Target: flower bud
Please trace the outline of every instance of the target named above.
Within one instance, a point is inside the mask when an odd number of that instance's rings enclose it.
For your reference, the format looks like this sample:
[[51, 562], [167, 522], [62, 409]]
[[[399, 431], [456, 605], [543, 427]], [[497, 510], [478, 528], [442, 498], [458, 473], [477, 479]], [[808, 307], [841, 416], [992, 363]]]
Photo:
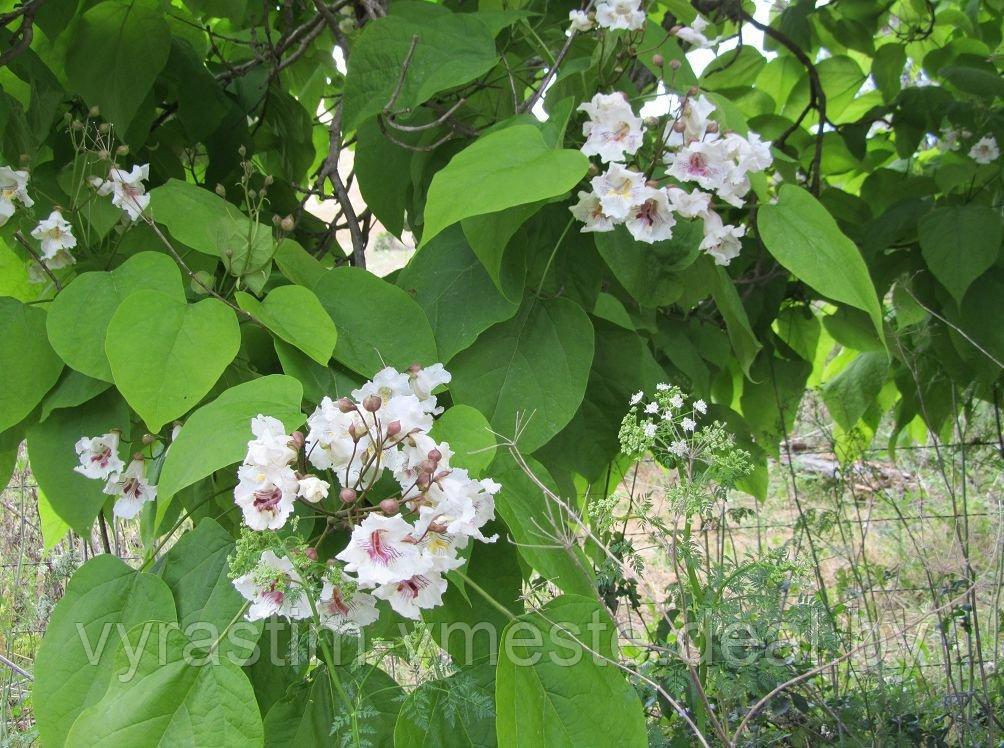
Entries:
[[442, 458], [442, 454], [439, 449], [434, 448], [428, 452], [428, 459], [434, 463], [438, 463]]
[[252, 200], [256, 199], [258, 194], [256, 190], [252, 189], [248, 189], [247, 194], [248, 198]]
[[713, 121], [709, 121], [706, 127], [706, 131], [709, 133], [719, 133], [719, 124]]
[[644, 118], [643, 123], [646, 128], [652, 129], [658, 126], [658, 118], [653, 116], [648, 117]]
[[141, 441], [144, 445], [149, 445], [156, 441], [156, 437], [151, 434], [147, 433], [142, 436]]
[[217, 183], [214, 189], [215, 193], [222, 198], [226, 198], [226, 191], [225, 187], [221, 184]]
[[685, 122], [679, 120], [673, 123], [673, 131], [679, 133], [683, 133], [686, 128]]
[[423, 460], [419, 465], [419, 470], [423, 473], [430, 474], [434, 473], [437, 466], [436, 463], [431, 460]]
[[376, 395], [369, 395], [363, 400], [362, 404], [365, 410], [369, 412], [374, 413], [379, 410], [383, 403], [381, 398]]
[[412, 376], [416, 375], [421, 372], [423, 367], [418, 363], [413, 363], [408, 367], [408, 371]]
[[144, 459], [144, 455], [140, 452], [137, 452], [132, 455], [132, 460], [135, 461], [143, 462], [145, 458]]
[[98, 129], [100, 133], [105, 134], [110, 131], [110, 123], [104, 122], [99, 125]]
[[399, 513], [400, 509], [400, 505], [398, 501], [392, 498], [388, 498], [381, 501], [379, 505], [381, 511], [387, 516], [392, 516]]
[[30, 162], [30, 156], [24, 152], [19, 155], [19, 161], [22, 166], [27, 166]]
[[341, 489], [339, 493], [339, 497], [342, 502], [346, 504], [354, 503], [358, 499], [358, 494], [354, 489], [346, 487]]
[[295, 226], [295, 221], [291, 215], [287, 215], [281, 219], [280, 224], [281, 229], [286, 232], [289, 232], [293, 230]]
[[687, 95], [691, 97], [697, 96], [698, 95], [700, 91], [698, 87], [696, 86], [692, 86], [688, 91]]
[[335, 403], [341, 413], [352, 413], [356, 408], [355, 403], [347, 397], [341, 397]]
[[99, 106], [95, 105], [89, 108], [88, 117], [94, 118], [100, 116], [100, 111]]
[[600, 171], [599, 167], [597, 167], [594, 163], [590, 163], [588, 169], [588, 176], [591, 178], [599, 175]]
[[297, 450], [301, 449], [304, 445], [305, 441], [305, 438], [303, 433], [299, 431], [294, 431], [291, 435], [290, 442], [292, 447]]
[[431, 483], [431, 476], [427, 473], [420, 473], [416, 481], [416, 486], [422, 491], [426, 490]]
[[116, 155], [124, 156], [129, 154], [129, 145], [121, 145], [116, 148]]
[[663, 56], [660, 54], [656, 54], [652, 56], [652, 64], [657, 67], [662, 67], [665, 61]]
[[392, 438], [396, 436], [400, 433], [402, 429], [402, 425], [400, 420], [395, 420], [388, 424], [386, 431], [387, 436]]
[[246, 146], [243, 145], [239, 146], [238, 151], [239, 155], [243, 158], [246, 154]]
[[655, 180], [647, 180], [645, 184], [646, 184], [646, 186], [652, 189], [658, 189], [659, 185], [657, 181]]
[[676, 71], [681, 68], [681, 62], [675, 59], [670, 61], [669, 66], [672, 70]]
[[308, 547], [305, 552], [305, 555], [312, 561], [317, 561], [318, 557], [317, 551], [312, 547]]
[[264, 186], [267, 187], [271, 186], [274, 182], [274, 178], [270, 175], [266, 175], [264, 179]]
[[97, 153], [99, 160], [104, 161], [109, 160], [111, 153], [106, 149], [100, 149]]
[[71, 125], [72, 130], [84, 130], [84, 124], [78, 120], [74, 120]]
[[348, 428], [347, 431], [349, 435], [354, 441], [358, 442], [362, 437], [366, 435], [367, 431], [366, 427], [361, 424], [351, 423]]
[[679, 33], [684, 27], [679, 24], [675, 24], [677, 25], [672, 26], [669, 31], [670, 34], [675, 35]]

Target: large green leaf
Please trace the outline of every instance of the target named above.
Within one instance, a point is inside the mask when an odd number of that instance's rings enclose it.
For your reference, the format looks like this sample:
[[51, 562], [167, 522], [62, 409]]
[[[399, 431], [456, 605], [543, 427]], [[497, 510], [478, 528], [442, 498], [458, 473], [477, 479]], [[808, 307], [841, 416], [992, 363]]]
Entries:
[[326, 365], [330, 360], [337, 341], [337, 331], [334, 324], [315, 294], [307, 288], [297, 285], [285, 285], [276, 288], [269, 292], [264, 301], [260, 302], [249, 294], [238, 292], [235, 296], [240, 307], [252, 314], [277, 336], [301, 350], [321, 365]]
[[523, 746], [558, 748], [588, 745], [631, 748], [648, 746], [644, 713], [638, 695], [615, 664], [617, 627], [595, 600], [574, 596], [563, 596], [551, 601], [538, 612], [526, 615], [508, 626], [503, 636], [496, 682], [498, 744], [515, 748]]
[[67, 368], [64, 372], [56, 386], [49, 392], [43, 401], [39, 421], [45, 420], [51, 412], [58, 409], [75, 407], [84, 403], [95, 397], [108, 389], [112, 386], [110, 382], [94, 379], [75, 370]]
[[434, 422], [430, 435], [438, 441], [445, 441], [449, 443], [454, 454], [450, 465], [467, 469], [474, 476], [482, 476], [495, 457], [496, 447], [496, 440], [484, 415], [475, 408], [460, 403], [450, 408]]
[[[475, 15], [446, 13], [439, 9], [414, 8], [420, 3], [399, 3], [390, 16], [369, 23], [353, 44], [344, 91], [344, 123], [346, 130], [354, 129], [366, 119], [381, 112], [391, 104], [393, 112], [412, 111], [439, 92], [468, 82], [489, 71], [498, 59], [491, 30]], [[400, 13], [399, 6], [409, 6], [406, 13]], [[411, 52], [408, 66], [403, 65]]]
[[682, 281], [677, 272], [686, 268], [698, 258], [698, 249], [702, 236], [701, 226], [695, 221], [678, 224], [671, 239], [648, 245], [634, 240], [624, 227], [618, 227], [615, 231], [596, 234], [595, 239], [597, 249], [621, 285], [643, 306], [658, 306], [671, 304], [679, 299], [684, 289]]
[[103, 345], [108, 325], [120, 303], [131, 294], [146, 290], [160, 291], [182, 301], [185, 297], [181, 274], [177, 264], [166, 254], [155, 252], [142, 252], [132, 256], [112, 271], [98, 271], [83, 273], [58, 294], [50, 307], [46, 327], [49, 339], [53, 347], [70, 367], [93, 378], [112, 382], [112, 376]]
[[87, 104], [100, 106], [102, 117], [115, 125], [121, 136], [127, 132], [133, 119], [149, 94], [158, 75], [168, 61], [171, 45], [171, 35], [161, 3], [156, 0], [111, 0], [94, 5], [81, 16], [71, 32], [72, 42], [68, 47], [66, 70], [72, 88], [83, 97]]
[[279, 419], [288, 430], [295, 429], [304, 421], [300, 408], [303, 390], [297, 379], [282, 375], [269, 375], [228, 389], [211, 402], [198, 409], [187, 419], [177, 438], [170, 446], [165, 457], [159, 480], [158, 515], [163, 516], [167, 503], [174, 494], [218, 470], [241, 461], [252, 437], [250, 429], [251, 419], [260, 414], [266, 414]]
[[[485, 135], [453, 157], [447, 165], [434, 176], [429, 188], [425, 211], [425, 228], [422, 239], [424, 245], [446, 227], [465, 218], [499, 211], [515, 206], [539, 201], [565, 194], [579, 182], [588, 170], [589, 160], [578, 150], [550, 148], [537, 127], [527, 124], [518, 124]], [[498, 264], [486, 265], [493, 278], [498, 279]]]
[[889, 360], [885, 351], [861, 353], [835, 377], [825, 384], [822, 390], [822, 397], [832, 417], [846, 431], [850, 430], [874, 401], [884, 385], [889, 367]]
[[[177, 622], [176, 612], [170, 589], [155, 575], [136, 572], [118, 559], [109, 555], [99, 555], [83, 565], [70, 580], [65, 593], [53, 612], [35, 662], [35, 690], [40, 697], [33, 701], [42, 744], [49, 746], [63, 745], [74, 721], [83, 710], [99, 701], [113, 678], [115, 655], [121, 640], [133, 626], [149, 621]], [[151, 636], [157, 640], [156, 628]]]
[[172, 745], [261, 746], [263, 742], [262, 723], [250, 683], [241, 669], [226, 657], [201, 657], [182, 632], [174, 628], [144, 636], [143, 626], [131, 630], [115, 658], [113, 673], [131, 674], [128, 678], [113, 676], [102, 699], [82, 712], [71, 728], [66, 745], [71, 747], [100, 745], [109, 748], [141, 748]]
[[126, 298], [115, 313], [108, 326], [105, 348], [116, 386], [151, 431], [156, 433], [167, 423], [189, 411], [207, 394], [236, 355], [240, 344], [240, 333], [235, 313], [219, 300], [209, 299], [190, 305], [160, 291], [140, 291]]
[[271, 230], [268, 226], [253, 221], [235, 206], [211, 191], [181, 180], [173, 178], [150, 192], [152, 217], [159, 223], [166, 226], [172, 237], [183, 244], [199, 252], [220, 258], [229, 272], [236, 276], [246, 276], [261, 270], [271, 259], [275, 251]]
[[234, 551], [234, 540], [215, 520], [206, 517], [191, 531], [182, 536], [167, 555], [160, 573], [165, 583], [170, 587], [176, 605], [179, 625], [189, 638], [208, 640], [210, 646], [223, 631], [228, 633], [217, 644], [217, 650], [221, 656], [231, 656], [235, 659], [245, 659], [250, 655], [256, 644], [262, 628], [262, 622], [233, 621], [245, 610], [246, 601], [236, 590], [230, 578], [228, 556]]
[[57, 381], [63, 368], [63, 363], [50, 345], [45, 333], [47, 313], [38, 307], [28, 306], [10, 297], [0, 297], [0, 370], [3, 380], [0, 390], [0, 432], [18, 423], [28, 415]]
[[938, 208], [925, 215], [920, 221], [918, 228], [920, 245], [925, 262], [933, 274], [961, 305], [964, 296], [973, 281], [995, 264], [1001, 251], [1002, 223], [999, 213], [991, 207], [980, 205], [958, 205]]
[[398, 276], [397, 284], [411, 294], [425, 312], [432, 326], [442, 360], [448, 361], [457, 353], [472, 344], [479, 334], [492, 325], [510, 318], [516, 313], [519, 305], [505, 298], [496, 288], [484, 267], [472, 251], [460, 229], [455, 227], [443, 232], [416, 254]]
[[822, 295], [858, 308], [870, 316], [880, 338], [884, 341], [881, 307], [867, 267], [855, 244], [842, 233], [831, 215], [811, 194], [799, 187], [785, 184], [781, 189], [777, 204], [760, 207], [757, 224], [764, 245], [783, 267]]
[[423, 310], [406, 292], [361, 268], [341, 267], [329, 271], [320, 278], [313, 290], [337, 326], [339, 334], [334, 356], [336, 360], [367, 378], [388, 364], [401, 370], [414, 363], [426, 365], [439, 361], [434, 335]]
[[[524, 560], [541, 575], [566, 592], [585, 595], [593, 595], [595, 582], [591, 565], [580, 547], [573, 544], [566, 546], [564, 539], [574, 532], [575, 528], [569, 528], [566, 518], [567, 512], [546, 495], [508, 452], [498, 455], [488, 473], [503, 486], [496, 498], [496, 508], [508, 526], [519, 551]], [[526, 461], [534, 476], [553, 492], [557, 490], [552, 478], [540, 464], [531, 458]]]
[[714, 266], [711, 274], [713, 298], [726, 324], [726, 329], [735, 354], [745, 374], [749, 377], [749, 368], [762, 346], [751, 327], [747, 313], [733, 281], [723, 267]]
[[[83, 476], [72, 469], [79, 464], [74, 445], [83, 436], [92, 437], [117, 429], [129, 434], [130, 421], [128, 408], [115, 391], [109, 391], [79, 406], [56, 410], [43, 422], [32, 425], [27, 434], [29, 457], [33, 475], [55, 512], [79, 534], [89, 536], [91, 527], [101, 508], [109, 497], [102, 492], [103, 483]], [[128, 454], [123, 450], [120, 455], [124, 460]]]
[[560, 298], [545, 300], [529, 296], [515, 317], [486, 330], [472, 346], [456, 356], [451, 363], [453, 378], [450, 389], [455, 401], [475, 406], [489, 419], [495, 431], [507, 437], [515, 437], [518, 416], [522, 427], [518, 445], [528, 453], [544, 444], [571, 420], [582, 401], [593, 357], [594, 345], [592, 326], [586, 313], [574, 303]]

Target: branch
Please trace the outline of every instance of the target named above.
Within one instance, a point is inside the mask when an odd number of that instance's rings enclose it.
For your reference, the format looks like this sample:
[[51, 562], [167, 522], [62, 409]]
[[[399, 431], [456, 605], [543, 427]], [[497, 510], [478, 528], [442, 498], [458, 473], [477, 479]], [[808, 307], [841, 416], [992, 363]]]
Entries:
[[[816, 66], [806, 53], [787, 35], [773, 27], [758, 21], [746, 11], [741, 11], [741, 18], [788, 49], [807, 70], [810, 84], [810, 101], [806, 110], [799, 118], [799, 122], [803, 119], [809, 108], [815, 108], [819, 114], [814, 153], [810, 171], [810, 190], [815, 196], [819, 195], [821, 184], [821, 162], [823, 146], [824, 125], [827, 121], [826, 110], [826, 98]], [[790, 133], [785, 133], [785, 138]]]
[[57, 292], [62, 290], [62, 286], [59, 280], [45, 262], [34, 250], [23, 236], [19, 230], [14, 235], [15, 239], [21, 244], [26, 251], [37, 263], [54, 284]]
[[518, 113], [524, 113], [531, 110], [542, 97], [552, 79], [556, 76], [559, 67], [569, 52], [571, 45], [577, 34], [576, 30], [571, 30], [565, 42], [538, 88], [530, 98], [518, 109]]
[[323, 179], [327, 178], [333, 186], [338, 203], [347, 221], [353, 249], [352, 254], [352, 265], [359, 267], [366, 268], [365, 249], [366, 242], [359, 225], [359, 219], [352, 205], [347, 189], [338, 172], [338, 160], [341, 149], [341, 128], [342, 108], [340, 103], [329, 127], [329, 151], [319, 171], [315, 189], [323, 190]]
[[0, 67], [4, 67], [29, 47], [33, 38], [35, 16], [46, 0], [33, 0], [19, 8], [0, 17], [0, 28], [4, 27], [20, 16], [22, 21], [16, 32], [12, 34], [11, 40], [20, 36], [20, 40], [0, 56]]

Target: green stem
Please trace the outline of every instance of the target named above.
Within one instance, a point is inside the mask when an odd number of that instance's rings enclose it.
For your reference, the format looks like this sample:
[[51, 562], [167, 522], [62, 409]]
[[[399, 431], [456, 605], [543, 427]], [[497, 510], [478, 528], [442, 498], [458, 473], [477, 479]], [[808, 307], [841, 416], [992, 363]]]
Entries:
[[499, 602], [490, 594], [463, 572], [459, 570], [454, 570], [454, 573], [460, 577], [468, 585], [481, 595], [490, 604], [511, 621], [517, 620], [517, 616]]

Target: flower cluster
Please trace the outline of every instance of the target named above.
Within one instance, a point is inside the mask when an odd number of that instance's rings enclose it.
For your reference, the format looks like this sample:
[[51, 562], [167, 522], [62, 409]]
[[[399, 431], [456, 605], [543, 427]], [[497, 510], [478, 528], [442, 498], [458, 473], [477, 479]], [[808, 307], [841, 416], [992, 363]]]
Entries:
[[[377, 618], [376, 602], [383, 599], [402, 616], [419, 619], [421, 610], [440, 605], [447, 585], [443, 574], [464, 564], [461, 554], [471, 539], [493, 543], [481, 530], [494, 516], [494, 496], [501, 487], [490, 479], [476, 480], [464, 469], [450, 465], [453, 453], [449, 445], [430, 436], [434, 417], [444, 411], [433, 392], [452, 378], [440, 363], [403, 372], [387, 367], [349, 396], [334, 400], [326, 396], [307, 420], [307, 434], [285, 434], [280, 421], [261, 414], [252, 421], [252, 434], [234, 496], [251, 531], [275, 530], [285, 526], [298, 502], [308, 504], [328, 518], [329, 527], [340, 526], [352, 530], [347, 545], [318, 573], [292, 568], [290, 557], [268, 547], [232, 566], [238, 590], [251, 602], [250, 617], [279, 613], [293, 617], [311, 614], [301, 603], [293, 613], [289, 597], [291, 585], [307, 593], [306, 603], [315, 604], [322, 623], [338, 630], [365, 626]], [[379, 480], [389, 472], [399, 490], [372, 505], [367, 500], [384, 485]], [[338, 509], [324, 506], [337, 483]]]
[[112, 204], [124, 211], [131, 221], [136, 221], [149, 205], [150, 197], [146, 192], [144, 181], [149, 178], [149, 164], [135, 165], [128, 171], [115, 167], [111, 168], [107, 177], [103, 179], [99, 177], [90, 177], [90, 183], [100, 196], [112, 196]]
[[640, 457], [658, 445], [662, 446], [671, 454], [683, 460], [692, 456], [690, 440], [697, 430], [698, 422], [708, 411], [708, 404], [702, 399], [693, 400], [686, 408], [687, 399], [680, 388], [666, 383], [659, 383], [653, 397], [646, 402], [644, 391], [636, 392], [629, 401], [630, 410], [622, 422], [619, 436], [623, 452], [629, 456]]
[[145, 458], [140, 454], [135, 454], [127, 467], [118, 455], [120, 436], [116, 430], [96, 437], [83, 437], [76, 442], [75, 447], [80, 464], [73, 469], [88, 478], [105, 481], [104, 494], [117, 497], [113, 509], [114, 515], [126, 519], [135, 518], [145, 503], [155, 500], [158, 487], [150, 484], [146, 477]]
[[[740, 208], [751, 187], [749, 174], [765, 170], [773, 163], [769, 144], [752, 132], [746, 137], [733, 132], [719, 132], [718, 123], [710, 118], [716, 107], [708, 98], [691, 89], [684, 97], [657, 144], [647, 172], [624, 164], [643, 147], [646, 127], [622, 94], [598, 94], [578, 108], [589, 116], [582, 129], [586, 140], [581, 150], [587, 156], [596, 156], [609, 166], [591, 180], [592, 192], [579, 191], [579, 202], [570, 208], [573, 216], [584, 223], [582, 232], [605, 232], [623, 224], [636, 240], [649, 243], [670, 239], [678, 218], [703, 220], [704, 236], [699, 248], [713, 257], [716, 263], [727, 266], [740, 250], [745, 227], [727, 225], [712, 207], [713, 197]], [[663, 179], [651, 179], [657, 160], [664, 165]], [[688, 182], [697, 186], [687, 189]]]
[[27, 186], [29, 179], [29, 173], [24, 170], [14, 170], [5, 165], [0, 167], [0, 226], [4, 225], [16, 212], [15, 202], [20, 203], [22, 207], [31, 208], [35, 203], [27, 192]]
[[646, 17], [645, 11], [641, 7], [641, 0], [600, 0], [596, 3], [595, 10], [570, 10], [569, 17], [572, 32], [587, 32], [597, 27], [612, 30], [621, 30], [636, 31], [644, 28]]

